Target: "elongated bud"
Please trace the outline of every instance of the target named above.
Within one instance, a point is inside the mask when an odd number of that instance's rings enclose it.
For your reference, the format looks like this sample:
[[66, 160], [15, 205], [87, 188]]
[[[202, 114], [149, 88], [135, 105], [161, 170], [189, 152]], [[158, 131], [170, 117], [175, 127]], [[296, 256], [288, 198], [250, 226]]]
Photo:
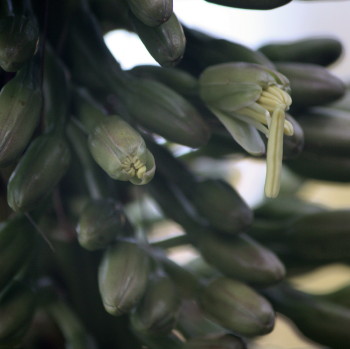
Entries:
[[111, 199], [91, 200], [84, 208], [80, 216], [77, 228], [78, 240], [81, 246], [89, 250], [96, 250], [105, 248], [116, 240], [116, 238], [126, 234], [128, 230], [128, 219], [118, 203]]
[[348, 156], [350, 153], [350, 143], [348, 135], [350, 131], [350, 111], [340, 110], [327, 107], [317, 107], [298, 114], [298, 122], [302, 128], [305, 136], [305, 150], [317, 153], [322, 157], [323, 155]]
[[11, 208], [15, 211], [26, 211], [33, 208], [54, 189], [68, 168], [70, 161], [70, 150], [66, 141], [62, 136], [53, 134], [46, 134], [40, 136], [32, 142], [30, 146], [16, 167], [10, 178], [8, 185], [8, 202]]
[[216, 279], [206, 286], [199, 298], [202, 309], [206, 313], [214, 320], [224, 327], [242, 336], [251, 336], [262, 335], [271, 332], [274, 326], [274, 312], [269, 302], [250, 287], [240, 282], [230, 279], [221, 277]]
[[135, 16], [142, 22], [146, 25], [151, 27], [159, 25], [167, 21], [173, 12], [173, 0], [141, 0], [143, 1], [137, 0], [128, 0], [127, 3], [129, 7]]
[[300, 331], [307, 337], [314, 341], [331, 348], [345, 349], [350, 340], [350, 335], [348, 329], [350, 325], [350, 313], [349, 308], [343, 307], [294, 289], [288, 285], [282, 284], [266, 291], [266, 295], [278, 312], [279, 312], [291, 319]]
[[146, 289], [148, 278], [150, 261], [147, 253], [134, 243], [128, 242], [120, 242], [115, 245], [107, 249], [100, 264], [98, 276], [99, 278], [99, 287], [104, 307], [108, 313], [117, 316], [129, 312], [139, 301], [143, 295]]
[[249, 9], [263, 10], [267, 10], [279, 7], [284, 5], [290, 2], [292, 0], [269, 0], [265, 1], [259, 0], [205, 0], [207, 1], [216, 4], [221, 5], [238, 8]]
[[105, 117], [90, 133], [89, 138], [89, 146], [91, 153], [95, 160], [111, 178], [125, 181], [129, 181], [134, 184], [141, 185], [148, 183], [152, 179], [155, 172], [155, 164], [153, 155], [149, 152], [143, 139], [140, 134], [127, 123], [117, 116]]
[[203, 70], [211, 66], [224, 63], [241, 62], [260, 64], [274, 69], [273, 63], [259, 51], [256, 51], [240, 43], [215, 37], [196, 30], [184, 27], [184, 31], [186, 36], [186, 49], [184, 55], [184, 59], [180, 62], [179, 66], [195, 75], [202, 74]]
[[10, 283], [21, 268], [27, 263], [29, 258], [34, 250], [35, 237], [36, 233], [33, 227], [25, 217], [18, 217], [7, 221], [5, 221], [0, 230], [0, 263], [1, 267], [0, 272], [0, 290], [2, 290]]
[[243, 234], [235, 236], [223, 237], [207, 233], [202, 235], [195, 240], [195, 244], [206, 261], [225, 275], [229, 277], [236, 278], [251, 283], [261, 285], [266, 285], [275, 283], [283, 279], [285, 273], [285, 269], [283, 265], [276, 255], [271, 251], [255, 241], [248, 236]]
[[334, 261], [348, 259], [350, 256], [349, 250], [350, 246], [349, 242], [350, 232], [349, 228], [350, 210], [337, 210], [323, 211], [308, 214], [297, 218], [290, 223], [284, 234], [288, 240], [288, 246], [295, 256], [298, 256], [304, 260], [315, 261]]
[[0, 93], [0, 166], [6, 165], [15, 160], [23, 151], [27, 145], [33, 133], [38, 122], [42, 103], [42, 96], [39, 84], [39, 71], [35, 61], [31, 61], [18, 71], [15, 77], [6, 84], [2, 89]]
[[155, 60], [162, 66], [175, 66], [182, 58], [185, 50], [186, 40], [183, 29], [174, 12], [167, 21], [156, 27], [150, 27], [146, 25], [133, 16], [131, 16], [136, 31], [144, 45]]
[[343, 50], [341, 42], [335, 38], [325, 37], [311, 37], [287, 42], [275, 42], [269, 43], [259, 48], [259, 51], [266, 55], [270, 60], [277, 62], [295, 62], [317, 64], [325, 66], [332, 64], [341, 56]]
[[34, 313], [36, 302], [36, 297], [32, 290], [26, 285], [16, 281], [4, 292], [1, 294], [0, 301], [0, 321], [1, 325], [0, 330], [0, 346], [4, 348], [12, 348], [20, 346], [21, 341], [29, 327]]
[[39, 38], [39, 29], [35, 17], [29, 16], [13, 15], [15, 16], [7, 16], [0, 19], [0, 67], [6, 71], [11, 72], [16, 71], [22, 67], [25, 62], [32, 58], [36, 50]]
[[280, 63], [276, 63], [276, 69], [283, 74], [289, 79], [292, 92], [290, 93], [293, 100], [293, 108], [301, 109], [311, 107], [311, 106], [322, 105], [333, 102], [342, 97], [345, 92], [345, 85], [341, 80], [331, 73], [325, 68], [319, 65], [302, 63]]
[[131, 323], [134, 330], [141, 333], [149, 335], [165, 334], [170, 332], [175, 326], [176, 317], [179, 305], [179, 300], [175, 285], [168, 276], [156, 274], [149, 280], [146, 291], [140, 303], [137, 307], [135, 311], [131, 316]]
[[197, 300], [188, 298], [183, 298], [181, 304], [177, 323], [177, 327], [183, 335], [187, 338], [201, 338], [208, 337], [212, 338], [219, 337], [227, 333], [229, 331], [210, 319], [203, 311], [200, 307]]

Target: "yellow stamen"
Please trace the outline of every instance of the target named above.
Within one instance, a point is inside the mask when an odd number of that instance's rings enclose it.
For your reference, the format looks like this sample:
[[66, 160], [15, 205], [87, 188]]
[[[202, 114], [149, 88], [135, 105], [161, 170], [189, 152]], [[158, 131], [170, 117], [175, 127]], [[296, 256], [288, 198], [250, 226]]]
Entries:
[[137, 178], [142, 179], [147, 169], [146, 168], [145, 164], [139, 159], [135, 156], [128, 155], [123, 161], [122, 164], [122, 168], [125, 173], [132, 177], [136, 176]]

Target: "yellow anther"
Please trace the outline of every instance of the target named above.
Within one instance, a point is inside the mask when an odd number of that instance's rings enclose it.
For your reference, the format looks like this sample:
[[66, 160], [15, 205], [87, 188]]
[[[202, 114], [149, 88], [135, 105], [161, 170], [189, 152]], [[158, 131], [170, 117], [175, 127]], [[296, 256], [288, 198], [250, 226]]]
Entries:
[[288, 136], [292, 136], [294, 133], [294, 128], [291, 122], [287, 120], [285, 120], [284, 123], [284, 134]]
[[122, 164], [123, 171], [127, 174], [132, 177], [136, 177], [140, 179], [142, 179], [146, 171], [146, 167], [142, 161], [136, 156], [128, 156], [122, 161], [121, 165]]
[[136, 173], [137, 177], [140, 179], [142, 179], [146, 171], [146, 166], [144, 165], [138, 169]]

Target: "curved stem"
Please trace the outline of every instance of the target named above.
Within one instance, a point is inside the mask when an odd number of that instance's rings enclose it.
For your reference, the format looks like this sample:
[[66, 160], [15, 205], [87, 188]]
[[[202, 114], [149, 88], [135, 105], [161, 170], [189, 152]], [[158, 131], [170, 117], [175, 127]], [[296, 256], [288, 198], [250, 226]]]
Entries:
[[83, 173], [85, 178], [86, 184], [88, 188], [90, 195], [93, 199], [100, 199], [104, 197], [105, 190], [101, 186], [99, 179], [96, 172], [96, 167], [94, 162], [88, 150], [86, 139], [78, 127], [75, 122], [70, 122], [67, 129], [68, 136], [70, 141], [73, 146], [75, 151], [79, 158], [84, 169]]

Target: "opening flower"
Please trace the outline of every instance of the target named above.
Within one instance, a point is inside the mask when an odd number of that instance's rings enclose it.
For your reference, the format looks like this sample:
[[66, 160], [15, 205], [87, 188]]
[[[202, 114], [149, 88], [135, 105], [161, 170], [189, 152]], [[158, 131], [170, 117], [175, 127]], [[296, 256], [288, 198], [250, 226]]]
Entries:
[[[248, 63], [228, 63], [210, 67], [203, 72], [200, 78], [200, 95], [207, 106], [218, 118], [237, 142], [248, 152], [254, 155], [260, 155], [266, 152], [267, 166], [265, 185], [265, 196], [270, 197], [276, 197], [279, 191], [283, 151], [283, 135], [291, 136], [294, 132], [292, 124], [285, 117], [285, 113], [289, 108], [292, 102], [289, 92], [289, 82], [287, 78], [276, 71], [260, 65]], [[267, 148], [262, 140], [261, 133], [267, 137]]]

